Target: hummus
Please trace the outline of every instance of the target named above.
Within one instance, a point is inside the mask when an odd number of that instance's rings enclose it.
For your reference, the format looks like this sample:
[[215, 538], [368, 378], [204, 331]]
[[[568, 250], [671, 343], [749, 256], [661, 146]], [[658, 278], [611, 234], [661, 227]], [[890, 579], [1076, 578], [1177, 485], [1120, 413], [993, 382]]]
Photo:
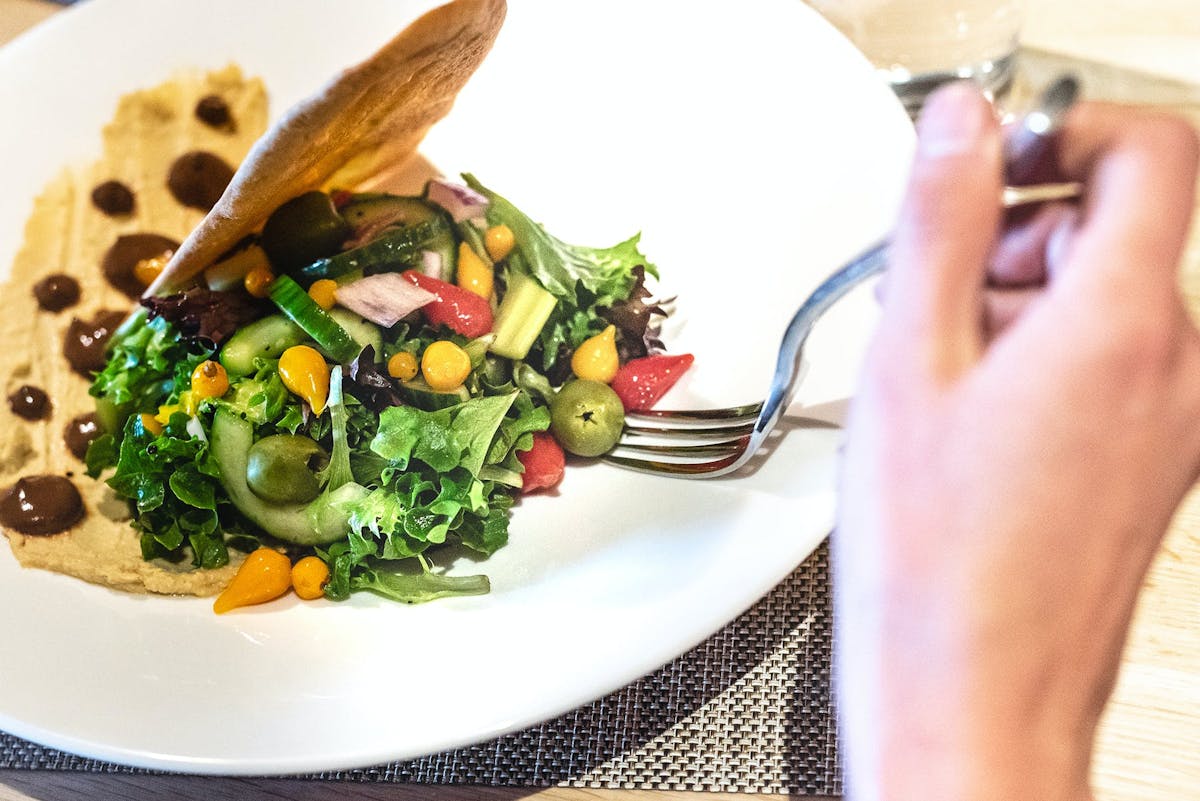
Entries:
[[[168, 186], [168, 175], [178, 158], [188, 152], [212, 153], [231, 165], [240, 164], [267, 124], [267, 95], [261, 81], [245, 79], [237, 66], [206, 74], [185, 74], [161, 85], [123, 97], [111, 122], [103, 130], [103, 158], [84, 169], [65, 169], [36, 200], [9, 281], [0, 290], [7, 306], [0, 318], [0, 377], [6, 399], [27, 385], [42, 389], [49, 397], [51, 408], [45, 419], [30, 420], [17, 415], [9, 403], [0, 404], [0, 487], [8, 487], [24, 476], [52, 475], [69, 477], [82, 497], [85, 513], [81, 521], [63, 533], [45, 536], [5, 530], [14, 555], [23, 566], [52, 570], [125, 591], [204, 595], [219, 593], [233, 575], [241, 556], [232, 551], [233, 564], [216, 570], [193, 570], [190, 565], [143, 561], [137, 532], [130, 525], [127, 505], [101, 481], [86, 477], [83, 464], [69, 450], [63, 434], [73, 417], [93, 411], [95, 402], [88, 394], [89, 380], [72, 371], [63, 356], [63, 339], [73, 318], [91, 320], [104, 310], [129, 311], [131, 299], [107, 282], [99, 265], [119, 236], [146, 233], [183, 241], [205, 216], [203, 210], [181, 203]], [[79, 283], [80, 296], [77, 304], [54, 313], [40, 308], [33, 286], [54, 272], [69, 275]], [[93, 199], [93, 190], [114, 180], [133, 191], [133, 210], [123, 214], [123, 203], [105, 213]], [[197, 114], [201, 99], [217, 97], [226, 102], [229, 121], [214, 125], [211, 113]]]
[[[246, 81], [236, 67], [206, 75], [189, 75], [123, 98], [112, 122], [104, 130], [104, 157], [89, 169], [63, 172], [38, 198], [4, 295], [10, 305], [0, 322], [0, 377], [10, 404], [0, 410], [0, 521], [21, 565], [49, 569], [126, 591], [213, 595], [222, 589], [236, 571], [236, 563], [214, 571], [142, 560], [139, 534], [130, 523], [127, 505], [102, 482], [87, 478], [63, 431], [71, 426], [75, 451], [79, 451], [80, 416], [94, 409], [87, 376], [103, 367], [105, 354], [98, 333], [111, 331], [151, 279], [150, 293], [161, 295], [190, 286], [210, 264], [262, 224], [282, 202], [323, 185], [357, 188], [408, 162], [428, 128], [449, 111], [458, 92], [489, 51], [505, 16], [505, 0], [455, 0], [424, 14], [365, 61], [347, 69], [283, 115], [267, 133], [265, 90], [259, 81]], [[77, 489], [84, 517], [61, 534], [41, 534], [75, 519]], [[153, 259], [167, 262], [156, 279], [142, 268]], [[63, 341], [71, 331], [70, 366], [64, 357]], [[39, 390], [46, 392], [52, 408], [47, 416]], [[65, 514], [59, 499], [70, 499], [70, 514]]]

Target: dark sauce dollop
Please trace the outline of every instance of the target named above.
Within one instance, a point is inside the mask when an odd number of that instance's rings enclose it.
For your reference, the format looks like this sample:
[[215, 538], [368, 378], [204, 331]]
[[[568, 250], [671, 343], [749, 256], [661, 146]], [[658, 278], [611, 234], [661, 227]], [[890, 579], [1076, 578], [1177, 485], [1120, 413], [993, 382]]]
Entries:
[[8, 396], [8, 401], [13, 413], [29, 421], [43, 420], [50, 416], [51, 404], [48, 394], [39, 388], [29, 385], [24, 385]]
[[75, 371], [90, 379], [93, 373], [102, 370], [107, 362], [106, 346], [113, 332], [119, 327], [126, 317], [126, 312], [105, 310], [100, 312], [91, 321], [74, 318], [68, 328], [62, 352]]
[[84, 461], [88, 448], [92, 442], [104, 433], [95, 413], [87, 413], [72, 418], [64, 429], [64, 441], [69, 451], [78, 459]]
[[174, 252], [179, 246], [178, 242], [170, 238], [157, 234], [139, 233], [119, 236], [103, 257], [101, 267], [105, 277], [111, 285], [132, 299], [138, 299], [146, 288], [134, 274], [134, 268], [140, 261], [163, 256]]
[[204, 151], [192, 151], [181, 156], [173, 163], [168, 176], [167, 184], [170, 191], [181, 204], [208, 212], [215, 205], [232, 179], [234, 171], [230, 165], [218, 156]]
[[96, 186], [91, 193], [91, 199], [95, 207], [108, 216], [123, 216], [131, 214], [134, 208], [135, 200], [132, 190], [124, 184], [115, 180], [109, 180]]
[[197, 103], [194, 113], [197, 118], [205, 124], [216, 129], [233, 130], [234, 126], [230, 109], [226, 101], [218, 95], [212, 94], [201, 98]]
[[57, 312], [76, 304], [80, 297], [80, 285], [74, 278], [65, 274], [51, 274], [34, 285], [33, 290], [34, 295], [40, 307], [44, 310], [52, 312]]
[[66, 530], [81, 520], [84, 514], [82, 498], [73, 484], [66, 478], [54, 475], [38, 475], [19, 479], [16, 483], [0, 492], [0, 525], [28, 535], [46, 535], [59, 533]]

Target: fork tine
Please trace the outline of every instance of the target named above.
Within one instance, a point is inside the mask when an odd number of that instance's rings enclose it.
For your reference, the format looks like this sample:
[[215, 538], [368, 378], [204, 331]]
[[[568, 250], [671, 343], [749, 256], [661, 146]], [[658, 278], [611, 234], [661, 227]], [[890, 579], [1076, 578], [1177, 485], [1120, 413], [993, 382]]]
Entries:
[[706, 422], [720, 425], [726, 423], [733, 425], [755, 420], [762, 408], [761, 402], [739, 406], [715, 409], [659, 410], [631, 411], [626, 413], [626, 420], [673, 422]]
[[628, 453], [652, 455], [675, 456], [682, 458], [711, 458], [724, 456], [741, 451], [745, 446], [748, 437], [742, 437], [732, 440], [694, 445], [644, 444], [621, 441], [615, 449], [614, 453]]
[[682, 410], [653, 410], [628, 412], [622, 435], [622, 443], [626, 443], [630, 438], [658, 438], [668, 440], [711, 440], [749, 435], [755, 426], [762, 403], [716, 409]]
[[703, 477], [733, 465], [741, 455], [743, 450], [739, 449], [733, 453], [720, 459], [700, 462], [682, 462], [662, 461], [625, 457], [610, 454], [603, 457], [603, 461], [639, 472], [655, 475], [694, 477]]
[[734, 425], [701, 427], [695, 426], [643, 426], [626, 424], [623, 430], [623, 436], [642, 437], [657, 437], [667, 439], [702, 440], [748, 434], [753, 430], [755, 418]]

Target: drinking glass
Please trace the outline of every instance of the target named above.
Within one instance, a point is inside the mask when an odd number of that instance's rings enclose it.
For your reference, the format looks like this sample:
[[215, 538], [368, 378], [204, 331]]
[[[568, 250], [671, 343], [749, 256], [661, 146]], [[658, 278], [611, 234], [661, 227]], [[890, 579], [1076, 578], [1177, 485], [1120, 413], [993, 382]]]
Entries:
[[810, 4], [845, 34], [872, 62], [895, 91], [911, 114], [915, 116], [927, 96], [942, 83], [958, 79], [972, 79], [993, 97], [1001, 95], [1012, 83], [1023, 10], [1021, 0], [809, 0]]

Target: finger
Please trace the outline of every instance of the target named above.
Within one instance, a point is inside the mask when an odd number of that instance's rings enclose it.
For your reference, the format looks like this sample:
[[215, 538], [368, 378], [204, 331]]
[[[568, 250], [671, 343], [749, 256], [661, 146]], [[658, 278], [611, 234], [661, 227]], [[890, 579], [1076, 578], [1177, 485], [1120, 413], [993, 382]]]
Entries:
[[984, 310], [984, 339], [989, 342], [1004, 333], [1006, 329], [1026, 314], [1031, 306], [1045, 296], [1045, 288], [1027, 286], [1025, 287], [1007, 287], [988, 290], [985, 295]]
[[993, 253], [987, 276], [989, 285], [1002, 287], [1035, 286], [1044, 284], [1047, 279], [1047, 248], [1051, 236], [1063, 221], [1073, 216], [1074, 212], [1069, 204], [1055, 203], [1040, 207], [1029, 218], [1006, 229], [1001, 236]]
[[1000, 216], [1001, 166], [999, 126], [988, 103], [973, 85], [957, 82], [932, 94], [918, 123], [918, 144], [906, 195], [890, 250], [889, 279], [882, 320], [901, 336], [913, 338], [911, 351], [935, 371], [953, 372], [978, 358], [980, 346], [981, 291]]
[[1175, 291], [1177, 267], [1193, 209], [1199, 147], [1195, 130], [1178, 118], [1142, 110], [1092, 103], [1079, 105], [1068, 117], [1060, 141], [1058, 159], [1065, 178], [1085, 183], [1082, 223], [1071, 248], [1071, 262], [1090, 265], [1082, 279], [1125, 283], [1135, 280], [1143, 290]]
[[1050, 233], [1045, 246], [1045, 264], [1048, 283], [1052, 282], [1061, 274], [1071, 255], [1071, 251], [1078, 234], [1082, 213], [1078, 206], [1072, 204], [1065, 209], [1054, 228]]

